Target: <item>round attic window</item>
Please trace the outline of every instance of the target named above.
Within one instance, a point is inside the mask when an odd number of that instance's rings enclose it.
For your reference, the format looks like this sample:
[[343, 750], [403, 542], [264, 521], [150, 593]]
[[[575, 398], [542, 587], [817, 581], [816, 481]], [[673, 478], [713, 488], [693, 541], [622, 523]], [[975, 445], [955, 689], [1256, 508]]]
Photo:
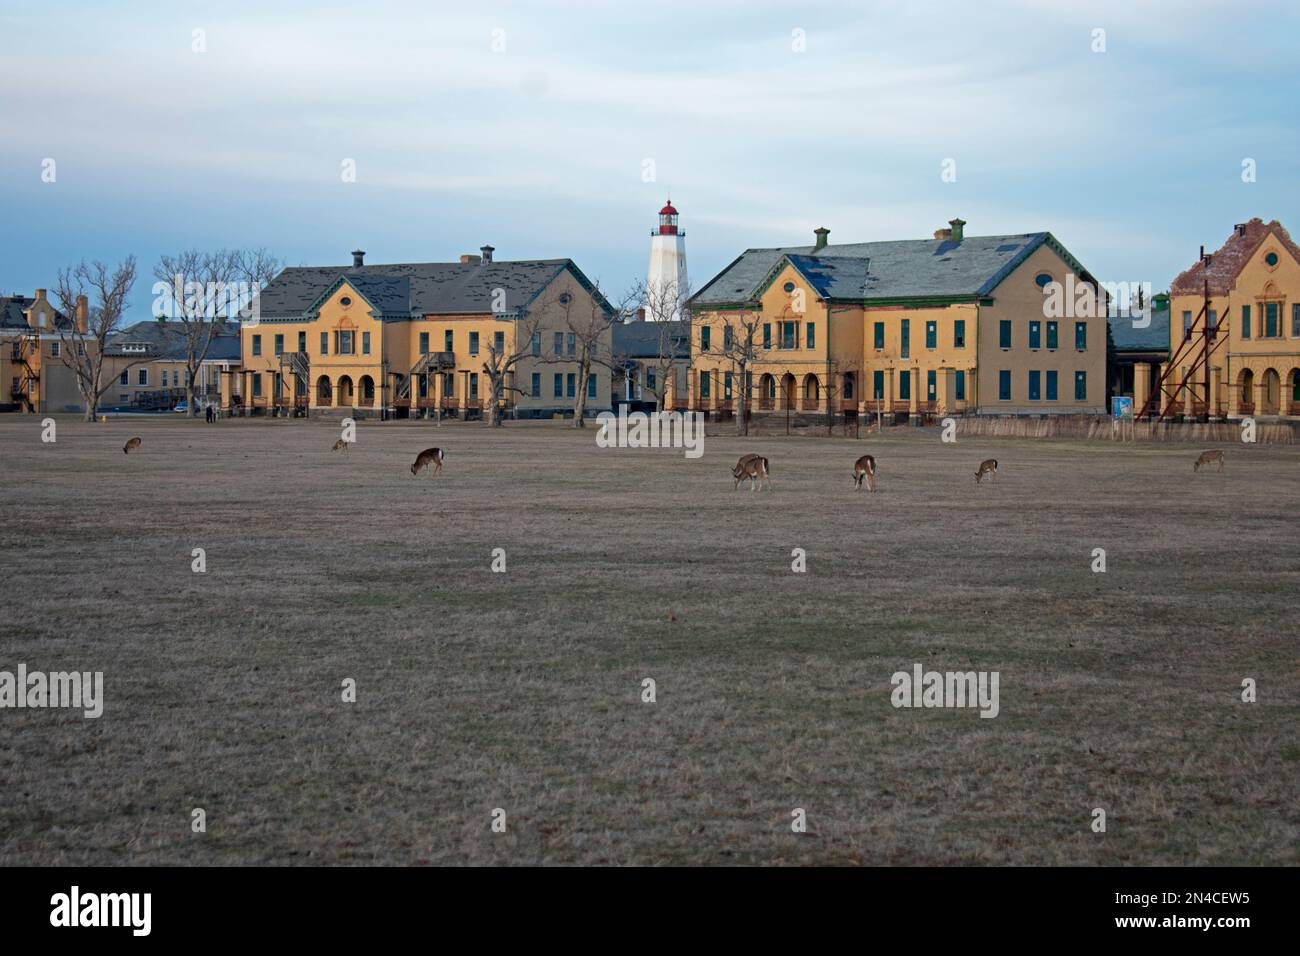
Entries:
[[344, 296], [339, 300], [341, 305], [345, 307], [350, 306], [352, 302], [351, 297]]
[[1044, 288], [1053, 281], [1052, 275], [1045, 273], [1039, 273], [1035, 278], [1035, 282], [1040, 288]]
[[1278, 264], [1279, 258], [1276, 252], [1271, 251], [1265, 255], [1265, 262], [1270, 268], [1274, 267]]
[[795, 289], [795, 284], [792, 282], [786, 282], [783, 287], [784, 291], [787, 293], [792, 293]]
[[559, 297], [559, 302], [565, 305], [569, 304], [572, 300], [570, 293], [564, 292]]

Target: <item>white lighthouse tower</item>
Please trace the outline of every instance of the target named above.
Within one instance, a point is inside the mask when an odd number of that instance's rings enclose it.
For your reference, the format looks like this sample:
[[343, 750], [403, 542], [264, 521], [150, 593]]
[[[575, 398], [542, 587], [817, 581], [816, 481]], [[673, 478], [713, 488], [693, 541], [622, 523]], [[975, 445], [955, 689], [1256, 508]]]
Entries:
[[668, 319], [679, 320], [689, 290], [684, 239], [686, 234], [678, 229], [678, 213], [669, 200], [660, 211], [658, 228], [650, 234], [652, 238], [647, 281], [646, 318], [651, 319]]

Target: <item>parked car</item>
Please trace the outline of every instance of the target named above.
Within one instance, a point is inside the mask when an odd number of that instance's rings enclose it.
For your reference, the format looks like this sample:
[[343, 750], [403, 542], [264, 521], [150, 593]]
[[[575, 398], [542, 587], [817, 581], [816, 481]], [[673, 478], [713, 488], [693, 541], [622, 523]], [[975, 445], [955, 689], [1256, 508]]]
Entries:
[[187, 400], [183, 400], [174, 407], [173, 411], [177, 413], [188, 414], [189, 410], [189, 405]]

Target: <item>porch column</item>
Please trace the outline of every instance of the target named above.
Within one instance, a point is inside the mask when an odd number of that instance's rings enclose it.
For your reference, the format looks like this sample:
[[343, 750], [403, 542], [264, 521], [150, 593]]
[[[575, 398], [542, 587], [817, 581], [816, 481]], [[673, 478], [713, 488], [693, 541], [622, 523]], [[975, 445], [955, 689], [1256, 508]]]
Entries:
[[950, 368], [939, 368], [936, 375], [936, 411], [941, 414], [947, 414], [955, 410], [955, 370]]
[[1134, 391], [1133, 402], [1135, 415], [1139, 413], [1150, 397], [1150, 363], [1139, 363], [1134, 364]]
[[921, 383], [919, 369], [907, 369], [906, 374], [910, 376], [911, 384], [909, 407], [909, 424], [918, 425], [920, 421], [919, 404], [921, 400]]

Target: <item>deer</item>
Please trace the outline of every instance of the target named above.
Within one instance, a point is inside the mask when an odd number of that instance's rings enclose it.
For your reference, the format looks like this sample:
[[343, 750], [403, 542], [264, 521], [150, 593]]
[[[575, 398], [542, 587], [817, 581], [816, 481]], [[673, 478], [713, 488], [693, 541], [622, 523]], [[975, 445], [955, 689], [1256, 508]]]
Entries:
[[996, 459], [986, 459], [980, 465], [975, 475], [975, 479], [979, 484], [985, 474], [990, 474], [991, 480], [995, 481], [998, 467], [998, 463]]
[[131, 451], [140, 447], [142, 442], [141, 438], [137, 436], [130, 439], [124, 444], [124, 454], [129, 454]]
[[737, 465], [733, 470], [733, 476], [735, 480], [733, 491], [737, 489], [741, 480], [749, 479], [751, 483], [751, 491], [756, 490], [756, 486], [765, 481], [770, 489], [771, 486], [768, 461], [765, 457], [754, 454], [749, 454], [741, 457]]
[[855, 487], [860, 490], [865, 479], [869, 491], [873, 493], [876, 491], [876, 462], [874, 456], [867, 454], [858, 458], [854, 465], [854, 473]]
[[347, 451], [350, 443], [340, 437], [332, 446], [332, 451], [336, 451], [340, 450]]
[[1198, 472], [1200, 467], [1205, 466], [1207, 467], [1214, 462], [1218, 462], [1218, 471], [1222, 473], [1224, 464], [1224, 453], [1221, 449], [1202, 452], [1193, 466], [1194, 472]]
[[[444, 453], [442, 449], [435, 447], [424, 450], [420, 453], [411, 468], [412, 476], [417, 475], [421, 468], [427, 469], [431, 477], [435, 477], [441, 472], [444, 458]], [[432, 463], [432, 470], [428, 467]]]

